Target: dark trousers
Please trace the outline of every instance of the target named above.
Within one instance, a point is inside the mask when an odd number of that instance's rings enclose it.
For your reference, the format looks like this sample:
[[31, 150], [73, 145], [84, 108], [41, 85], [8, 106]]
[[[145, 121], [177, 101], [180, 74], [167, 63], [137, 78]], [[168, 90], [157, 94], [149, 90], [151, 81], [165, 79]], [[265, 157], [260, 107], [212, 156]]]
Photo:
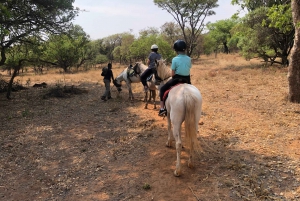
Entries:
[[175, 86], [177, 84], [182, 83], [186, 83], [191, 84], [190, 77], [191, 76], [184, 76], [178, 75], [174, 75], [167, 83], [160, 88], [160, 101], [163, 101], [163, 97], [165, 92], [173, 86]]
[[143, 86], [147, 86], [147, 78], [156, 71], [154, 70], [156, 69], [148, 68], [142, 73], [142, 75], [140, 77], [141, 83], [142, 81]]

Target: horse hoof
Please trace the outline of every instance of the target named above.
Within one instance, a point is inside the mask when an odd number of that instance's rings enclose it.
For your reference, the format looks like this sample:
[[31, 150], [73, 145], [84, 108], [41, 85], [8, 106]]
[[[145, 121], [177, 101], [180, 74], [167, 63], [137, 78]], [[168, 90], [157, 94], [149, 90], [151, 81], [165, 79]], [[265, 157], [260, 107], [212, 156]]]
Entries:
[[177, 172], [177, 170], [174, 171], [174, 176], [179, 177], [180, 175], [180, 171]]

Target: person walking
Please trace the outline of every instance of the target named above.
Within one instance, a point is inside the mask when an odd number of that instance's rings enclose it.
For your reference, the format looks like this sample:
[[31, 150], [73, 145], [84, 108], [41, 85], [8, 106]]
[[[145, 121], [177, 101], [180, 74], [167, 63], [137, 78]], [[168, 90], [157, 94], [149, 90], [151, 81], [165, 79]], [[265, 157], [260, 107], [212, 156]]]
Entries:
[[103, 68], [101, 75], [102, 76], [104, 77], [103, 81], [105, 86], [105, 91], [101, 98], [101, 100], [106, 101], [108, 100], [106, 99], [110, 99], [112, 98], [111, 95], [110, 86], [111, 80], [114, 80], [114, 78], [112, 70], [112, 64], [110, 63], [108, 63], [108, 66]]
[[147, 61], [148, 68], [144, 71], [140, 77], [140, 79], [143, 85], [145, 93], [146, 92], [148, 91], [147, 78], [152, 74], [156, 72], [156, 67], [155, 60], [157, 60], [161, 59], [161, 55], [158, 52], [158, 46], [155, 44], [154, 43], [151, 47], [151, 52], [148, 57], [148, 63]]

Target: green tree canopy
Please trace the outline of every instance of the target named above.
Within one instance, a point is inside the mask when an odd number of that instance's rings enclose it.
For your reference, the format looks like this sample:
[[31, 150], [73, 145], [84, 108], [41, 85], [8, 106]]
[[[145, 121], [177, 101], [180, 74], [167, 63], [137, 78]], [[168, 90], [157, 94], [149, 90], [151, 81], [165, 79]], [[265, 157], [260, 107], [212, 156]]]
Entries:
[[189, 56], [192, 55], [194, 49], [197, 45], [197, 41], [201, 34], [204, 28], [204, 21], [207, 16], [215, 15], [215, 13], [212, 9], [218, 6], [217, 0], [183, 0], [185, 1], [177, 0], [154, 0], [154, 4], [171, 14], [180, 27], [182, 32], [183, 38], [186, 42], [188, 47], [187, 48], [187, 53]]
[[216, 21], [218, 22], [208, 24], [207, 27], [209, 31], [208, 35], [210, 35], [210, 37], [217, 43], [213, 46], [219, 46], [221, 43], [223, 46], [223, 50], [225, 53], [229, 53], [228, 45], [227, 45], [232, 36], [231, 33], [231, 29], [238, 23], [237, 19], [233, 18], [229, 19], [223, 20]]
[[58, 33], [62, 32], [68, 28], [70, 24], [71, 20], [73, 20], [78, 13], [78, 9], [74, 8], [72, 4], [75, 0], [68, 0], [64, 1], [58, 0], [47, 1], [35, 0], [29, 0], [25, 1], [21, 0], [9, 0], [7, 1], [1, 1], [0, 6], [0, 49], [1, 53], [0, 66], [4, 64], [6, 60], [6, 50], [11, 46], [21, 41], [24, 42], [28, 36], [35, 36], [43, 38], [45, 35], [43, 34], [54, 33]]
[[[288, 63], [287, 59], [292, 47], [294, 38], [294, 29], [292, 23], [290, 5], [278, 5], [276, 4], [271, 7], [261, 7], [257, 8], [253, 11], [249, 12], [243, 19], [242, 23], [238, 26], [234, 28], [234, 38], [240, 37], [239, 38], [238, 46], [242, 49], [243, 54], [246, 58], [250, 59], [257, 56], [262, 58], [266, 61], [270, 61], [272, 65], [274, 63], [279, 63], [284, 65]], [[281, 58], [281, 61], [277, 61], [276, 58]]]
[[242, 9], [248, 9], [246, 10], [250, 12], [260, 7], [272, 7], [274, 5], [280, 5], [290, 3], [290, 1], [288, 0], [232, 0], [231, 3], [233, 4], [240, 5]]
[[70, 29], [67, 34], [54, 35], [50, 36], [48, 43], [44, 45], [46, 45], [46, 49], [45, 54], [47, 55], [46, 60], [56, 64], [59, 67], [63, 68], [64, 71], [67, 72], [69, 68], [74, 66], [78, 67], [83, 64], [85, 60], [90, 59], [87, 56], [87, 49], [89, 41], [89, 37], [83, 30], [80, 26], [77, 25]]
[[159, 52], [162, 56], [162, 58], [168, 60], [166, 61], [171, 61], [171, 60], [175, 55], [175, 53], [168, 42], [165, 41], [161, 35], [151, 34], [153, 35], [144, 36], [139, 38], [133, 42], [130, 48], [130, 50], [132, 57], [136, 60], [142, 60], [145, 64], [151, 49], [151, 45], [156, 44], [159, 48]]

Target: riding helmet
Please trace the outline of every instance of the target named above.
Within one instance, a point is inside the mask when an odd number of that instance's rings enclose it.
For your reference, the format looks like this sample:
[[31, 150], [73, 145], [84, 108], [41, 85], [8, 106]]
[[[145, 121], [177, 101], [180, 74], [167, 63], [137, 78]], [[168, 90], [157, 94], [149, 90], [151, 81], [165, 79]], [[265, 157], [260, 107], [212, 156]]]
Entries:
[[159, 47], [155, 44], [154, 43], [151, 47], [151, 50], [157, 50], [158, 48]]
[[186, 43], [184, 43], [186, 42], [182, 40], [179, 40], [175, 41], [175, 42], [173, 46], [174, 50], [177, 51], [185, 51], [187, 47]]

